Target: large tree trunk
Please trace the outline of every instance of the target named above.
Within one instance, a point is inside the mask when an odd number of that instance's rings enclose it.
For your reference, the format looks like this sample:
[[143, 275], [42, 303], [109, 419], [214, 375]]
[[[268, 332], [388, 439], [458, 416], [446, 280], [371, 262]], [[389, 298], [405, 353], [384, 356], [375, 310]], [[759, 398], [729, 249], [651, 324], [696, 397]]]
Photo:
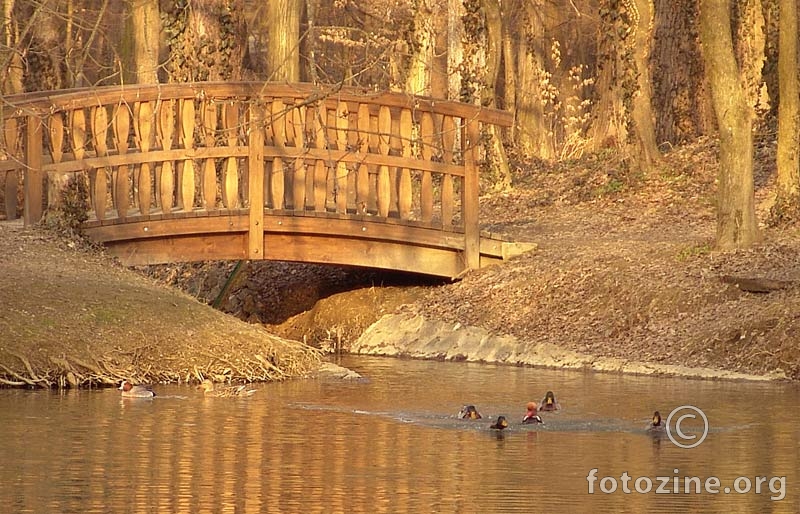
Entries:
[[635, 31], [633, 56], [637, 74], [638, 91], [634, 95], [631, 114], [634, 125], [635, 146], [634, 150], [639, 168], [648, 170], [660, 159], [660, 155], [655, 138], [654, 117], [652, 106], [652, 97], [650, 71], [650, 61], [651, 45], [653, 37], [653, 23], [654, 9], [652, 0], [630, 0], [634, 8], [638, 11], [635, 25], [631, 28]]
[[269, 0], [267, 4], [268, 35], [267, 54], [267, 70], [268, 80], [295, 82], [300, 80], [300, 43], [299, 34], [303, 3], [303, 0], [285, 0], [279, 1]]
[[657, 141], [679, 144], [714, 131], [716, 123], [705, 73], [699, 44], [697, 6], [697, 0], [655, 0], [655, 24], [652, 62], [653, 66], [652, 82], [654, 107], [658, 115], [655, 128]]
[[778, 108], [777, 184], [777, 196], [771, 217], [778, 221], [784, 218], [793, 219], [800, 208], [800, 169], [798, 163], [798, 148], [800, 144], [800, 106], [798, 80], [798, 45], [797, 41], [798, 19], [796, 0], [780, 0], [778, 68], [780, 102]]
[[720, 142], [717, 205], [717, 223], [716, 244], [722, 251], [750, 247], [758, 238], [754, 204], [752, 119], [754, 114], [752, 107], [747, 102], [744, 88], [740, 80], [740, 71], [735, 60], [730, 17], [731, 0], [700, 0], [700, 34], [705, 65], [709, 80], [718, 125]]
[[519, 8], [518, 14], [522, 16], [518, 27], [523, 33], [519, 38], [517, 55], [518, 87], [516, 98], [516, 116], [515, 141], [524, 154], [547, 160], [554, 158], [554, 149], [545, 113], [545, 104], [542, 92], [542, 88], [546, 81], [545, 56], [545, 35], [541, 15], [545, 3], [541, 0], [522, 0], [514, 5]]
[[[14, 94], [23, 92], [23, 65], [21, 55], [19, 27], [14, 16], [14, 8], [15, 0], [3, 0], [3, 13], [2, 40], [3, 46], [0, 50], [0, 57], [2, 60], [0, 70], [3, 70], [2, 81], [2, 94]], [[30, 18], [29, 23], [33, 22], [33, 18]]]
[[128, 5], [131, 22], [133, 45], [133, 61], [136, 82], [141, 84], [158, 83], [159, 51], [160, 47], [159, 42], [161, 31], [159, 0], [131, 0]]
[[435, 44], [433, 13], [433, 8], [428, 0], [420, 0], [414, 18], [414, 30], [411, 37], [409, 66], [405, 83], [405, 91], [412, 94], [423, 95], [430, 95], [431, 89], [431, 72], [433, 64]]
[[170, 57], [166, 65], [170, 82], [241, 80], [243, 75], [247, 41], [247, 32], [244, 17], [244, 0], [205, 0], [201, 2], [191, 2], [184, 7], [172, 2], [163, 2], [161, 6], [166, 19], [165, 28], [169, 36], [168, 42]]

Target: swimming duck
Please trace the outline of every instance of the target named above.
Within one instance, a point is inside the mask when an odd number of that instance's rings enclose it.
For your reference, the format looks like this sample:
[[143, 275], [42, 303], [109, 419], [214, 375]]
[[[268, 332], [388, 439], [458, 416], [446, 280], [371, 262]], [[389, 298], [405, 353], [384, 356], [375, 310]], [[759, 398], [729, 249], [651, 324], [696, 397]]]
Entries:
[[653, 415], [651, 423], [648, 427], [648, 431], [655, 432], [665, 431], [665, 425], [663, 422], [659, 411], [655, 411]]
[[525, 416], [523, 417], [522, 422], [524, 424], [542, 424], [543, 422], [541, 418], [538, 414], [538, 411], [536, 402], [529, 402], [527, 405], [527, 411]]
[[460, 419], [471, 419], [473, 420], [478, 419], [482, 419], [482, 417], [474, 405], [464, 405], [458, 415]]
[[156, 396], [149, 385], [132, 385], [128, 380], [123, 380], [118, 389], [122, 391], [122, 397], [133, 398], [151, 398]]
[[556, 400], [553, 391], [547, 391], [544, 397], [541, 402], [541, 406], [539, 410], [548, 412], [553, 411], [559, 410], [561, 407]]
[[502, 430], [503, 430], [508, 427], [508, 423], [505, 417], [506, 416], [500, 416], [498, 417], [496, 422], [490, 426], [491, 429]]
[[212, 381], [207, 378], [202, 381], [200, 385], [197, 386], [197, 389], [202, 389], [205, 396], [222, 397], [249, 397], [257, 391], [254, 389], [247, 389], [245, 385], [218, 387], [216, 387]]

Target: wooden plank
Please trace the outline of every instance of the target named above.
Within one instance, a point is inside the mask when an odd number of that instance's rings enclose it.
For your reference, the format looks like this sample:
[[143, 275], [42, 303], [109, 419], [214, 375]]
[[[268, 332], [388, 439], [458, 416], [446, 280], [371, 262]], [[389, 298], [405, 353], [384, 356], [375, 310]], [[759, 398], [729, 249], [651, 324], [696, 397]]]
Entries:
[[[190, 157], [178, 163], [178, 185], [179, 189], [178, 194], [179, 203], [178, 207], [182, 210], [187, 211], [191, 211], [194, 205], [195, 189], [195, 178], [194, 163]], [[180, 121], [179, 119], [180, 137], [183, 148], [187, 150], [192, 149], [194, 145], [195, 105], [193, 99], [185, 99], [180, 101], [179, 108]]]
[[242, 260], [248, 258], [246, 250], [247, 244], [245, 234], [218, 234], [207, 236], [187, 236], [131, 242], [121, 242], [107, 245], [108, 253], [118, 258], [123, 265], [130, 266], [150, 265], [177, 262], [185, 262], [215, 260]]
[[[217, 191], [216, 162], [214, 158], [206, 158], [203, 163], [203, 167], [201, 183], [202, 187], [202, 209], [211, 210], [216, 207]], [[209, 100], [205, 100], [202, 112], [202, 119], [203, 137], [206, 148], [211, 148], [215, 146], [215, 137], [218, 124], [218, 113], [217, 104]]]
[[[294, 159], [294, 167], [292, 175], [292, 208], [296, 210], [305, 210], [306, 200], [306, 166], [304, 158], [299, 157]], [[302, 150], [306, 149], [305, 133], [306, 119], [306, 106], [299, 105], [291, 110], [291, 131], [293, 134], [293, 144], [298, 150]]]
[[[378, 173], [377, 192], [377, 203], [378, 215], [382, 217], [387, 217], [389, 212], [391, 193], [391, 188], [389, 171], [389, 167], [385, 165], [380, 165]], [[378, 144], [380, 153], [384, 155], [388, 155], [390, 148], [391, 125], [392, 121], [389, 106], [381, 106], [379, 111], [378, 122], [379, 142]]]
[[[103, 166], [90, 166], [90, 188], [92, 205], [97, 219], [102, 220], [106, 218], [108, 186], [107, 169]], [[108, 154], [108, 144], [107, 139], [109, 123], [107, 109], [103, 106], [99, 106], [92, 109], [92, 119], [91, 124], [95, 151], [97, 155], [103, 157]]]
[[[175, 182], [173, 160], [162, 160], [160, 172], [158, 177], [159, 197], [159, 204], [162, 213], [169, 213], [175, 204], [174, 200], [175, 196]], [[175, 101], [169, 100], [160, 103], [158, 122], [158, 140], [163, 150], [168, 151], [171, 149], [175, 130]]]
[[[222, 182], [222, 197], [224, 207], [231, 209], [239, 207], [239, 191], [238, 168], [236, 157], [228, 157], [225, 161], [224, 175]], [[238, 145], [239, 123], [239, 112], [240, 104], [235, 101], [230, 101], [224, 104], [223, 111], [223, 125], [228, 147], [235, 147]]]
[[425, 111], [471, 119], [504, 127], [510, 127], [513, 123], [513, 113], [470, 104], [393, 92], [376, 92], [360, 87], [341, 86], [329, 87], [306, 83], [225, 82], [215, 82], [111, 86], [29, 93], [5, 97], [7, 107], [3, 110], [7, 118], [21, 112], [25, 115], [41, 114], [58, 110], [69, 110], [79, 107], [87, 108], [97, 105], [111, 105], [119, 103], [133, 104], [137, 101], [155, 101], [161, 99], [195, 98], [199, 97], [214, 98], [262, 98], [270, 96], [296, 100], [302, 99], [309, 104], [320, 101], [330, 101], [334, 106], [337, 101], [360, 102], [375, 106], [385, 105], [394, 108], [412, 108], [420, 112]]
[[43, 146], [42, 121], [36, 116], [28, 116], [26, 128], [25, 160], [28, 168], [25, 172], [23, 186], [24, 194], [23, 221], [26, 226], [32, 225], [41, 220], [43, 212], [43, 184], [44, 174], [42, 170], [43, 156]]
[[148, 220], [143, 220], [141, 216], [131, 216], [126, 223], [102, 225], [91, 227], [85, 229], [86, 235], [99, 242], [130, 241], [188, 235], [211, 235], [217, 233], [223, 233], [236, 232], [245, 233], [249, 231], [249, 214], [238, 209], [234, 215], [209, 216], [207, 212], [198, 217], [177, 216], [158, 219], [152, 217]]
[[478, 158], [478, 146], [480, 138], [480, 128], [478, 122], [474, 120], [468, 120], [464, 128], [465, 132], [462, 137], [462, 147], [465, 160], [465, 173], [462, 191], [462, 212], [465, 234], [465, 249], [464, 256], [467, 269], [476, 269], [480, 267], [480, 239], [479, 216], [479, 181]]
[[[124, 220], [128, 213], [129, 207], [129, 167], [124, 164], [116, 168], [112, 173], [112, 183], [113, 193], [112, 197], [114, 204], [115, 210], [119, 219]], [[129, 144], [128, 140], [130, 128], [130, 114], [127, 105], [116, 105], [113, 115], [113, 121], [112, 125], [114, 134], [114, 141], [116, 149], [119, 154], [124, 155], [128, 150]]]
[[[443, 175], [441, 187], [441, 212], [442, 222], [445, 227], [452, 225], [454, 212], [454, 197], [453, 192], [454, 180], [453, 175], [447, 173]], [[442, 123], [442, 128], [443, 162], [446, 164], [452, 164], [454, 157], [454, 149], [457, 126], [455, 119], [451, 116], [444, 116]]]
[[[7, 220], [13, 220], [17, 218], [18, 198], [17, 199], [18, 187], [18, 173], [16, 169], [5, 172], [4, 197], [5, 214]], [[19, 125], [17, 119], [11, 118], [5, 120], [3, 128], [4, 142], [6, 150], [12, 161], [19, 157], [18, 147], [19, 139]]]
[[274, 260], [362, 266], [404, 271], [447, 277], [456, 277], [463, 269], [460, 252], [420, 246], [413, 246], [404, 244], [371, 240], [343, 240], [339, 237], [307, 236], [295, 236], [276, 234], [265, 234], [266, 258]]
[[[152, 144], [153, 132], [153, 108], [151, 102], [141, 102], [137, 111], [138, 120], [139, 150], [143, 153], [148, 153]], [[152, 200], [151, 193], [152, 184], [151, 169], [150, 163], [144, 161], [139, 168], [138, 191], [139, 209], [140, 213], [144, 215], [150, 213]]]
[[364, 214], [367, 213], [370, 194], [369, 167], [366, 160], [369, 149], [370, 114], [368, 105], [362, 103], [358, 105], [356, 126], [358, 135], [358, 150], [363, 161], [358, 166], [356, 182], [356, 197], [357, 211]]
[[[322, 156], [319, 156], [315, 162], [314, 177], [314, 209], [318, 212], [325, 212], [327, 194], [327, 169]], [[321, 150], [327, 147], [326, 141], [325, 126], [327, 115], [327, 111], [323, 104], [316, 107], [314, 115], [314, 131], [315, 137], [314, 144], [315, 148]]]
[[250, 154], [248, 158], [249, 210], [249, 216], [247, 246], [247, 259], [262, 259], [264, 255], [263, 238], [264, 196], [264, 137], [262, 108], [252, 103], [249, 110], [248, 141]]
[[[270, 204], [273, 209], [283, 209], [285, 204], [285, 186], [284, 163], [282, 157], [275, 157], [272, 161], [270, 191], [271, 189], [271, 200]], [[274, 99], [271, 105], [271, 117], [270, 122], [272, 129], [273, 137], [272, 146], [283, 149], [286, 145], [286, 127], [285, 106], [282, 100]]]
[[[432, 113], [424, 112], [423, 111], [420, 124], [421, 144], [421, 157], [429, 163], [432, 159], [434, 148], [434, 139], [435, 137]], [[421, 217], [422, 221], [428, 222], [432, 219], [433, 211], [433, 188], [432, 175], [430, 171], [424, 170], [422, 172], [420, 191]]]
[[[400, 219], [405, 220], [410, 219], [412, 204], [411, 170], [407, 167], [401, 167], [399, 173], [398, 196], [398, 209]], [[402, 146], [401, 155], [407, 159], [411, 159], [412, 153], [413, 123], [412, 114], [410, 109], [403, 109], [400, 113], [399, 127], [400, 131], [400, 141]]]
[[[348, 187], [348, 173], [347, 164], [341, 160], [336, 163], [335, 180], [336, 212], [343, 213], [347, 213]], [[348, 135], [347, 131], [349, 122], [347, 103], [339, 101], [335, 114], [336, 140], [337, 149], [341, 151], [347, 151]]]

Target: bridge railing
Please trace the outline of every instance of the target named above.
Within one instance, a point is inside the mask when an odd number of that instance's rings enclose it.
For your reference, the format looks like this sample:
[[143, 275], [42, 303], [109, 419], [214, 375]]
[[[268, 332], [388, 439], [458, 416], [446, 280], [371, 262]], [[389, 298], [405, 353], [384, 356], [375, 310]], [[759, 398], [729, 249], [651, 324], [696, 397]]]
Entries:
[[[371, 93], [353, 88], [324, 89], [307, 84], [244, 83], [198, 83], [95, 88], [4, 97], [3, 121], [4, 160], [0, 161], [0, 177], [5, 176], [4, 200], [7, 217], [15, 217], [21, 196], [25, 224], [35, 223], [60, 201], [57, 186], [71, 176], [83, 177], [89, 182], [90, 210], [87, 228], [146, 220], [201, 216], [248, 210], [251, 238], [249, 258], [259, 258], [264, 212], [311, 216], [372, 216], [382, 220], [464, 233], [467, 261], [476, 259], [479, 241], [478, 214], [478, 150], [482, 124], [511, 125], [510, 114], [472, 105], [394, 93]], [[16, 190], [20, 175], [24, 176], [23, 195]]]

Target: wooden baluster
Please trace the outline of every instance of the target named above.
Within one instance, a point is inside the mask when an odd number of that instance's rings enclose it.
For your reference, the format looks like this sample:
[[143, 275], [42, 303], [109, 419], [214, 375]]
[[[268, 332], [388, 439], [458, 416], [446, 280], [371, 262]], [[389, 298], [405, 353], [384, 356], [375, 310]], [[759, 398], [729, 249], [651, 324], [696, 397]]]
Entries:
[[[421, 155], [422, 159], [428, 162], [431, 161], [434, 149], [434, 138], [435, 136], [433, 118], [431, 112], [423, 112], [420, 125], [421, 140], [422, 142]], [[421, 184], [421, 217], [424, 222], [431, 222], [433, 209], [433, 192], [432, 173], [428, 170], [423, 170]]]
[[[323, 212], [326, 210], [327, 190], [327, 168], [323, 159], [318, 159], [315, 164], [314, 177], [314, 204], [316, 212]], [[327, 107], [322, 103], [318, 104], [314, 118], [315, 138], [314, 144], [316, 148], [321, 149], [326, 148], [326, 143], [325, 125], [327, 117]]]
[[[161, 103], [158, 116], [158, 140], [162, 150], [167, 151], [171, 150], [175, 131], [175, 100], [166, 100]], [[163, 214], [167, 214], [171, 212], [174, 204], [175, 182], [173, 165], [172, 161], [167, 160], [161, 163], [161, 170], [158, 178], [160, 207]]]
[[[239, 205], [239, 192], [238, 168], [236, 158], [231, 156], [226, 159], [223, 183], [223, 192], [222, 196], [224, 206], [229, 209], [236, 209]], [[231, 150], [238, 145], [239, 127], [239, 105], [234, 98], [224, 105], [223, 122], [227, 139], [227, 143]]]
[[[347, 193], [348, 171], [346, 162], [340, 160], [336, 165], [336, 170], [335, 174], [336, 180], [336, 211], [339, 213], [347, 213]], [[343, 151], [347, 149], [348, 108], [345, 102], [339, 101], [337, 105], [336, 114], [336, 133], [337, 149]]]
[[[369, 152], [370, 113], [368, 104], [361, 103], [358, 108], [357, 115], [358, 146], [359, 151], [363, 160]], [[359, 166], [357, 173], [356, 184], [356, 197], [357, 213], [364, 214], [368, 213], [369, 197], [369, 170], [367, 165], [362, 162]]]
[[479, 183], [478, 154], [480, 142], [480, 126], [478, 121], [473, 119], [469, 120], [464, 119], [462, 125], [461, 143], [464, 160], [464, 178], [462, 184], [462, 217], [464, 228], [464, 258], [467, 269], [478, 269], [480, 265], [480, 238], [479, 215]]
[[[348, 153], [354, 153], [358, 151], [359, 145], [358, 120], [358, 109], [359, 107], [357, 103], [347, 103], [348, 115], [347, 146]], [[357, 172], [358, 164], [352, 163], [348, 165], [347, 182], [347, 205], [351, 212], [358, 212], [357, 195]]]
[[[412, 202], [411, 172], [406, 162], [400, 172], [398, 190], [398, 207], [400, 219], [408, 220], [411, 214]], [[403, 108], [400, 114], [400, 137], [402, 145], [401, 156], [410, 162], [412, 155], [413, 120], [411, 110]]]
[[[6, 173], [4, 187], [5, 203], [5, 212], [7, 220], [13, 220], [17, 218], [18, 198], [18, 175], [17, 170], [11, 170]], [[16, 118], [6, 118], [4, 126], [4, 141], [7, 154], [11, 158], [17, 158], [19, 155], [19, 126]]]
[[[217, 194], [216, 165], [214, 158], [208, 158], [204, 160], [202, 178], [203, 208], [207, 210], [212, 210], [216, 208]], [[215, 145], [215, 134], [217, 127], [217, 106], [212, 100], [207, 100], [202, 111], [203, 122], [204, 144], [206, 148], [213, 148]]]
[[[448, 227], [452, 226], [453, 220], [454, 205], [453, 188], [453, 175], [446, 173], [443, 177], [441, 186], [442, 218], [442, 223], [444, 227]], [[454, 153], [453, 151], [455, 142], [457, 127], [455, 119], [451, 116], [445, 116], [442, 123], [443, 160], [445, 164], [453, 164]]]
[[[100, 220], [106, 219], [108, 184], [107, 171], [105, 167], [99, 167], [90, 171], [90, 187], [92, 198], [92, 202], [96, 218]], [[105, 106], [97, 106], [92, 109], [92, 132], [94, 139], [94, 146], [97, 157], [103, 157], [108, 155], [108, 142], [107, 137], [109, 124], [108, 117], [108, 112]]]
[[[377, 205], [379, 217], [388, 217], [389, 208], [391, 196], [391, 188], [389, 167], [385, 165], [380, 165], [378, 173], [377, 192]], [[391, 114], [389, 107], [384, 105], [380, 107], [378, 118], [379, 143], [378, 144], [380, 153], [385, 156], [389, 154], [392, 123]]]
[[[59, 112], [52, 113], [48, 121], [48, 127], [50, 139], [50, 151], [53, 163], [60, 163], [63, 158], [64, 124], [63, 114]], [[53, 208], [59, 206], [61, 202], [60, 196], [66, 185], [67, 177], [66, 173], [61, 172], [49, 174], [47, 184], [48, 182], [47, 208]]]
[[[114, 202], [118, 217], [124, 221], [127, 216], [129, 205], [129, 168], [127, 164], [123, 164], [118, 166], [116, 171], [113, 175]], [[127, 105], [122, 104], [115, 106], [113, 124], [114, 140], [117, 151], [119, 155], [123, 156], [127, 153], [129, 146], [128, 138], [130, 129], [130, 114]]]
[[[185, 211], [191, 211], [194, 205], [195, 189], [195, 176], [193, 159], [189, 158], [180, 163], [179, 174], [179, 192], [180, 208]], [[187, 151], [192, 151], [194, 142], [195, 112], [194, 99], [181, 99], [179, 106], [180, 119], [179, 124], [181, 135], [180, 135], [183, 146]]]
[[[369, 121], [369, 151], [374, 154], [380, 154], [379, 122], [378, 111], [375, 111], [374, 116], [371, 111]], [[372, 167], [369, 176], [369, 198], [367, 202], [367, 206], [368, 212], [377, 212], [378, 182], [379, 168]]]
[[[305, 211], [306, 195], [306, 167], [304, 158], [301, 156], [294, 160], [294, 170], [292, 182], [293, 186], [293, 209], [300, 211]], [[299, 149], [306, 149], [305, 134], [305, 125], [306, 107], [303, 105], [297, 105], [292, 111], [292, 129], [294, 146]]]
[[[87, 131], [87, 125], [85, 112], [83, 108], [78, 108], [70, 112], [70, 145], [73, 152], [73, 156], [76, 161], [81, 160], [85, 157], [86, 153]], [[76, 180], [84, 180], [85, 176], [85, 169], [74, 175]]]
[[[283, 160], [280, 156], [273, 159], [271, 178], [272, 208], [280, 210], [284, 209], [285, 183], [285, 177]], [[286, 142], [286, 124], [285, 105], [281, 99], [274, 99], [272, 103], [271, 117], [271, 121], [273, 136], [273, 145], [281, 149], [285, 148]]]
[[[151, 102], [143, 102], [139, 104], [137, 112], [138, 118], [137, 122], [138, 130], [139, 149], [142, 154], [149, 154], [153, 139], [153, 108]], [[138, 196], [139, 210], [142, 215], [149, 215], [152, 203], [152, 183], [151, 170], [152, 164], [148, 162], [143, 162], [140, 167], [139, 171], [138, 188]]]

